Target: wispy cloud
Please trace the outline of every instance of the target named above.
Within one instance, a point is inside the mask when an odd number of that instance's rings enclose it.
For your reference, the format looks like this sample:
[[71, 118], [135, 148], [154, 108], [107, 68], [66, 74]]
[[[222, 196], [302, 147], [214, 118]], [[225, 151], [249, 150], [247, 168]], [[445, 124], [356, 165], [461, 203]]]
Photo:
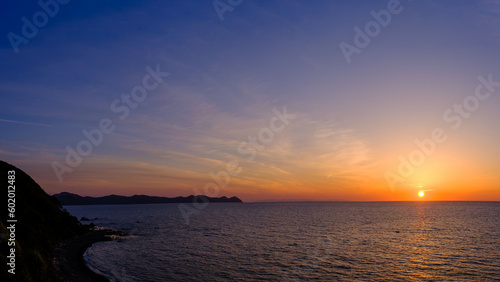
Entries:
[[0, 122], [13, 123], [27, 125], [39, 126], [46, 127], [52, 127], [52, 125], [43, 124], [39, 123], [26, 122], [22, 121], [8, 120], [4, 119], [0, 119]]

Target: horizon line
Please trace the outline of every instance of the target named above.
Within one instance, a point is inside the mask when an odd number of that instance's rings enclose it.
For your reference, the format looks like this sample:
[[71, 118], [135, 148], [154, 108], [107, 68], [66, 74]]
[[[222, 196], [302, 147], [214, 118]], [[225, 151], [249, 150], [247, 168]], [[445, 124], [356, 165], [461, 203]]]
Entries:
[[236, 195], [232, 196], [221, 196], [213, 197], [201, 194], [200, 195], [176, 196], [161, 196], [141, 194], [136, 194], [128, 196], [123, 195], [111, 194], [106, 195], [102, 196], [94, 196], [82, 195], [70, 192], [62, 192], [56, 193], [49, 195], [52, 196], [62, 193], [68, 193], [76, 195], [83, 197], [91, 197], [96, 198], [110, 196], [120, 196], [124, 197], [143, 196], [155, 197], [172, 198], [180, 197], [199, 196], [203, 196], [211, 198], [217, 198], [226, 197], [228, 198], [235, 197], [239, 199], [244, 203], [345, 203], [365, 203], [388, 202], [500, 202], [500, 200], [422, 200], [424, 199], [418, 200], [330, 200], [292, 199], [275, 200], [271, 199], [267, 200], [249, 201], [245, 201]]

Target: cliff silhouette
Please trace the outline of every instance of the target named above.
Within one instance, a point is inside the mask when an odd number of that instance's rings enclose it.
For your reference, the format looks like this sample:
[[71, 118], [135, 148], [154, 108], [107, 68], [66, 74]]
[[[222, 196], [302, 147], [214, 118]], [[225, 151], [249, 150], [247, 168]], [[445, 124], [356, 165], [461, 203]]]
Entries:
[[[88, 227], [82, 224], [73, 216], [63, 209], [61, 203], [54, 197], [49, 195], [28, 175], [19, 168], [0, 160], [0, 192], [2, 199], [0, 227], [1, 242], [0, 263], [0, 281], [62, 281], [57, 274], [53, 261], [53, 251], [55, 246], [61, 243], [90, 232]], [[11, 184], [15, 184], [15, 209], [12, 217], [7, 207], [8, 191], [12, 192]], [[15, 275], [8, 272], [10, 268], [7, 264], [11, 259], [7, 257], [11, 255], [11, 247], [15, 247]], [[12, 233], [6, 228], [15, 224], [15, 242], [15, 246], [8, 246], [8, 241]], [[8, 180], [9, 171], [15, 171], [15, 181], [9, 184]], [[6, 221], [16, 219], [15, 223]]]

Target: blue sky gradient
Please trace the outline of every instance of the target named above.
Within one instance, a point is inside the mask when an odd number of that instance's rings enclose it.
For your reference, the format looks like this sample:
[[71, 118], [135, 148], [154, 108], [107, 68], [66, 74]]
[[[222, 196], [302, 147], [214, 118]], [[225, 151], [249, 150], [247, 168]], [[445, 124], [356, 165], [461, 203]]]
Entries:
[[[236, 195], [246, 200], [290, 199], [411, 200], [420, 184], [432, 187], [436, 199], [500, 199], [499, 180], [500, 158], [498, 122], [500, 118], [500, 89], [474, 111], [459, 130], [452, 131], [441, 116], [449, 108], [475, 92], [479, 76], [492, 75], [494, 81], [500, 81], [499, 49], [500, 1], [416, 1], [400, 0], [402, 12], [392, 15], [390, 23], [348, 63], [338, 45], [342, 42], [354, 45], [355, 26], [362, 28], [374, 18], [369, 12], [385, 9], [391, 1], [243, 1], [220, 20], [211, 1], [72, 1], [59, 5], [59, 12], [15, 53], [7, 35], [12, 32], [22, 36], [23, 16], [30, 20], [41, 8], [36, 1], [9, 1], [1, 3], [0, 78], [0, 158], [25, 169], [50, 193], [66, 191], [87, 195], [124, 194], [146, 194], [167, 196], [188, 195], [211, 180], [208, 173], [223, 170], [227, 161], [238, 160], [243, 171], [221, 190], [220, 195]], [[406, 155], [416, 148], [413, 140], [426, 138], [435, 127], [447, 128], [448, 138], [416, 173], [393, 191], [387, 185], [384, 172], [398, 168], [398, 156]], [[82, 130], [96, 128], [102, 118], [110, 118], [116, 127], [73, 172], [65, 174], [61, 183], [50, 165], [55, 161], [63, 163], [67, 146], [74, 146], [83, 139]], [[147, 65], [171, 74], [122, 121], [110, 108], [112, 102], [142, 83]], [[275, 108], [285, 108], [297, 117], [250, 161], [237, 152], [238, 145], [267, 126]]]

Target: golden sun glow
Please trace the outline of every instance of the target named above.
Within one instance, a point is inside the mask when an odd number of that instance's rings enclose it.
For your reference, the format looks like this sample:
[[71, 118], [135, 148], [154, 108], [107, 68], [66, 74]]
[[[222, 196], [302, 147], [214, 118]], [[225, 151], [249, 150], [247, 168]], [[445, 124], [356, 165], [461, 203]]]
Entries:
[[419, 197], [424, 197], [425, 193], [424, 195], [424, 191], [419, 191], [418, 194]]

